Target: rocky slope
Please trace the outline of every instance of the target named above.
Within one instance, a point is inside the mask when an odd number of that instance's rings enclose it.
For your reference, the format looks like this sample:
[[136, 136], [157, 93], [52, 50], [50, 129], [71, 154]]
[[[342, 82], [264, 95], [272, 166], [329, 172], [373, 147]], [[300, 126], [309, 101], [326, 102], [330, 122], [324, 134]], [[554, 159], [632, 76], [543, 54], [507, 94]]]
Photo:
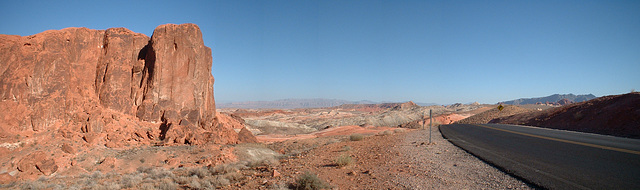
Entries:
[[627, 94], [607, 96], [588, 101], [542, 111], [538, 112], [524, 113], [495, 119], [490, 122], [492, 123], [518, 124], [577, 131], [635, 138], [640, 138], [640, 93], [636, 92]]
[[[220, 122], [225, 116], [217, 117], [213, 94], [214, 79], [211, 73], [211, 49], [204, 45], [199, 27], [194, 24], [165, 24], [157, 27], [151, 37], [122, 28], [112, 28], [105, 30], [95, 30], [84, 28], [68, 28], [60, 30], [52, 30], [29, 36], [0, 35], [0, 153], [11, 155], [2, 157], [1, 175], [8, 173], [14, 176], [33, 174], [51, 175], [59, 169], [69, 167], [79, 152], [101, 147], [118, 148], [158, 145], [188, 144], [193, 145], [210, 143], [223, 144], [239, 143], [238, 134], [234, 129], [241, 129], [238, 123]], [[20, 173], [13, 172], [16, 168]]]
[[[570, 101], [571, 102], [582, 102], [590, 100], [595, 98], [597, 97], [592, 94], [581, 95], [567, 94], [556, 94], [544, 97], [532, 98], [524, 98], [508, 101], [502, 102], [503, 104], [516, 105], [528, 104], [547, 103], [559, 103], [562, 105], [567, 105], [565, 104], [561, 104], [561, 101], [566, 103], [566, 102]], [[567, 100], [562, 100], [565, 99]]]
[[497, 118], [509, 116], [521, 113], [526, 113], [535, 111], [536, 110], [523, 108], [517, 106], [509, 105], [505, 105], [503, 109], [504, 110], [498, 110], [497, 105], [493, 108], [466, 118], [455, 122], [455, 123], [462, 124], [485, 124], [492, 120]]

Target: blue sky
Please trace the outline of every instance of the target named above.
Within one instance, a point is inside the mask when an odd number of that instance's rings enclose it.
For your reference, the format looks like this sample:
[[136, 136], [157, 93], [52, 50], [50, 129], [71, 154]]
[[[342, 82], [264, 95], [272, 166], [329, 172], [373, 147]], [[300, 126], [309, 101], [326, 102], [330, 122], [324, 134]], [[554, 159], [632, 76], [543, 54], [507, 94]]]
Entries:
[[165, 23], [194, 23], [200, 26], [205, 42], [213, 51], [213, 74], [216, 79], [214, 87], [216, 100], [220, 102], [237, 101], [272, 100], [290, 98], [324, 98], [354, 100], [431, 102], [443, 104], [472, 102], [491, 103], [525, 97], [539, 97], [557, 93], [592, 94], [599, 96], [626, 93], [640, 88], [640, 1], [382, 1], [369, 0], [363, 1], [163, 1], [143, 2], [113, 1], [0, 1], [0, 33], [26, 36], [52, 29], [71, 27], [84, 27], [95, 29], [122, 27], [151, 36], [154, 28]]

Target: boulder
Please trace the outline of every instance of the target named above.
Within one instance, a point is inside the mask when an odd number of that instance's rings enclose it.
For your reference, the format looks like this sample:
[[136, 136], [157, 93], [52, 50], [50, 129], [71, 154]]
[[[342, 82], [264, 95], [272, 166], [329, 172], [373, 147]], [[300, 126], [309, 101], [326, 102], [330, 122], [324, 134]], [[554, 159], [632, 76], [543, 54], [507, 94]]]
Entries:
[[255, 136], [245, 127], [243, 127], [238, 134], [239, 142], [246, 143], [257, 143], [259, 142]]
[[75, 148], [72, 145], [68, 143], [64, 143], [61, 147], [61, 150], [66, 153], [71, 154], [75, 154], [76, 152]]
[[58, 168], [54, 159], [46, 159], [48, 160], [43, 160], [37, 163], [36, 164], [36, 168], [45, 175], [50, 175], [56, 172]]
[[[43, 165], [42, 162], [46, 161], [46, 155], [44, 152], [40, 151], [36, 151], [24, 157], [19, 161], [17, 165], [17, 169], [21, 172], [27, 173], [30, 174], [34, 174], [39, 172], [39, 168], [37, 168], [37, 164]], [[55, 166], [55, 161], [54, 164]], [[46, 163], [49, 164], [51, 163]], [[56, 168], [57, 170], [57, 165]]]

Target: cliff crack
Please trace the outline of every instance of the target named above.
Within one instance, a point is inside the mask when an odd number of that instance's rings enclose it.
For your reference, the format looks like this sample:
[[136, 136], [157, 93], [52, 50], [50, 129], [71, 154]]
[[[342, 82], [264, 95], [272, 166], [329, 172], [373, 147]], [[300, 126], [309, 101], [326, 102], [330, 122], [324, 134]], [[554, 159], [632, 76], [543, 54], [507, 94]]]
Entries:
[[108, 35], [107, 31], [104, 31], [104, 33], [102, 41], [102, 53], [99, 58], [98, 61], [96, 68], [96, 72], [95, 83], [94, 85], [95, 89], [94, 89], [99, 98], [100, 98], [100, 94], [101, 88], [105, 81], [106, 81], [106, 77], [108, 65], [107, 61], [105, 60], [107, 56], [108, 50], [108, 43], [109, 45]]

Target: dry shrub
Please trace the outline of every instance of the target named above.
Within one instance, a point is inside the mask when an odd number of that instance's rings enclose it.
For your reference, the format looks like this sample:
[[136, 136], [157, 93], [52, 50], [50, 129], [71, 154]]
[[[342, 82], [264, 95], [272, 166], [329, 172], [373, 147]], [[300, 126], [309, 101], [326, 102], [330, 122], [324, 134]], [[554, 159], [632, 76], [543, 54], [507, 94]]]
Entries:
[[210, 167], [209, 170], [210, 171], [212, 175], [218, 175], [230, 173], [239, 172], [239, 170], [245, 168], [243, 165], [239, 164], [220, 164], [222, 165], [217, 165], [213, 167]]
[[150, 178], [155, 180], [160, 179], [168, 178], [172, 178], [174, 175], [172, 172], [167, 169], [158, 167], [159, 168], [154, 168], [148, 169], [144, 172], [148, 174], [147, 178]]
[[224, 176], [223, 176], [217, 175], [219, 176], [212, 177], [207, 181], [210, 181], [213, 186], [217, 187], [226, 186], [230, 185], [232, 180], [229, 179]]
[[295, 184], [292, 184], [292, 189], [301, 190], [313, 190], [326, 189], [330, 189], [331, 187], [328, 183], [318, 177], [317, 175], [307, 171], [303, 174], [296, 180]]
[[[191, 178], [193, 177], [187, 176], [177, 176], [179, 177], [174, 177], [173, 180], [177, 183], [181, 185], [185, 185], [189, 183], [192, 179]], [[195, 176], [194, 178], [196, 178]]]
[[349, 139], [352, 141], [359, 141], [364, 139], [364, 135], [360, 134], [354, 134], [350, 135]]
[[243, 165], [238, 163], [233, 164], [229, 164], [219, 165], [212, 167], [207, 168], [203, 167], [190, 168], [184, 173], [180, 176], [173, 176], [172, 180], [176, 183], [171, 183], [167, 182], [166, 187], [180, 186], [185, 187], [188, 189], [213, 189], [229, 185], [234, 182], [239, 180], [244, 177], [239, 169], [243, 169], [247, 168]]
[[178, 184], [173, 181], [174, 180], [168, 179], [163, 179], [163, 180], [159, 182], [161, 183], [157, 183], [157, 189], [166, 190], [173, 190], [178, 189]]
[[[209, 168], [209, 172], [216, 177], [216, 181], [212, 181], [213, 184], [217, 186], [221, 186], [219, 185], [226, 186], [223, 184], [228, 184], [228, 183], [240, 180], [243, 176], [240, 171], [242, 169], [247, 168], [243, 165], [239, 164], [225, 164], [223, 165], [218, 165], [214, 167]], [[220, 182], [215, 182], [218, 181]]]
[[243, 178], [244, 177], [239, 171], [237, 172], [227, 173], [221, 176], [227, 179], [231, 181], [237, 181]]
[[396, 133], [401, 133], [405, 132], [405, 129], [394, 129], [393, 132]]
[[351, 164], [352, 163], [352, 159], [351, 156], [344, 154], [338, 157], [334, 160], [334, 164], [338, 167], [341, 168]]
[[120, 180], [121, 187], [126, 189], [127, 188], [132, 188], [134, 187], [142, 181], [142, 176], [140, 175], [128, 174], [130, 175], [123, 175]]
[[246, 162], [246, 166], [250, 168], [255, 168], [265, 166], [274, 166], [279, 164], [280, 163], [278, 159], [275, 157], [266, 157], [264, 158], [259, 160], [249, 161]]
[[35, 189], [33, 190], [41, 189], [45, 189], [46, 187], [46, 185], [40, 181], [30, 181], [23, 184], [22, 183], [21, 189]]
[[153, 184], [149, 183], [144, 183], [140, 185], [139, 189], [144, 190], [154, 190], [156, 189]]
[[117, 190], [121, 189], [120, 185], [115, 183], [109, 183], [105, 184], [101, 184], [94, 186], [91, 187], [91, 189], [100, 190]]
[[197, 167], [195, 168], [191, 168], [188, 175], [191, 176], [196, 176], [201, 179], [211, 175], [211, 174], [208, 169], [207, 169], [203, 167]]
[[279, 159], [281, 155], [271, 149], [267, 148], [267, 146], [263, 144], [257, 144], [241, 144], [236, 146], [234, 152], [244, 165], [248, 166], [250, 168], [265, 166], [273, 166], [279, 164]]
[[384, 136], [385, 135], [390, 135], [394, 133], [394, 132], [390, 130], [385, 130], [387, 131], [382, 131], [377, 134], [382, 135]]
[[205, 180], [193, 179], [188, 185], [189, 189], [212, 189], [214, 188], [210, 181], [209, 180]]

